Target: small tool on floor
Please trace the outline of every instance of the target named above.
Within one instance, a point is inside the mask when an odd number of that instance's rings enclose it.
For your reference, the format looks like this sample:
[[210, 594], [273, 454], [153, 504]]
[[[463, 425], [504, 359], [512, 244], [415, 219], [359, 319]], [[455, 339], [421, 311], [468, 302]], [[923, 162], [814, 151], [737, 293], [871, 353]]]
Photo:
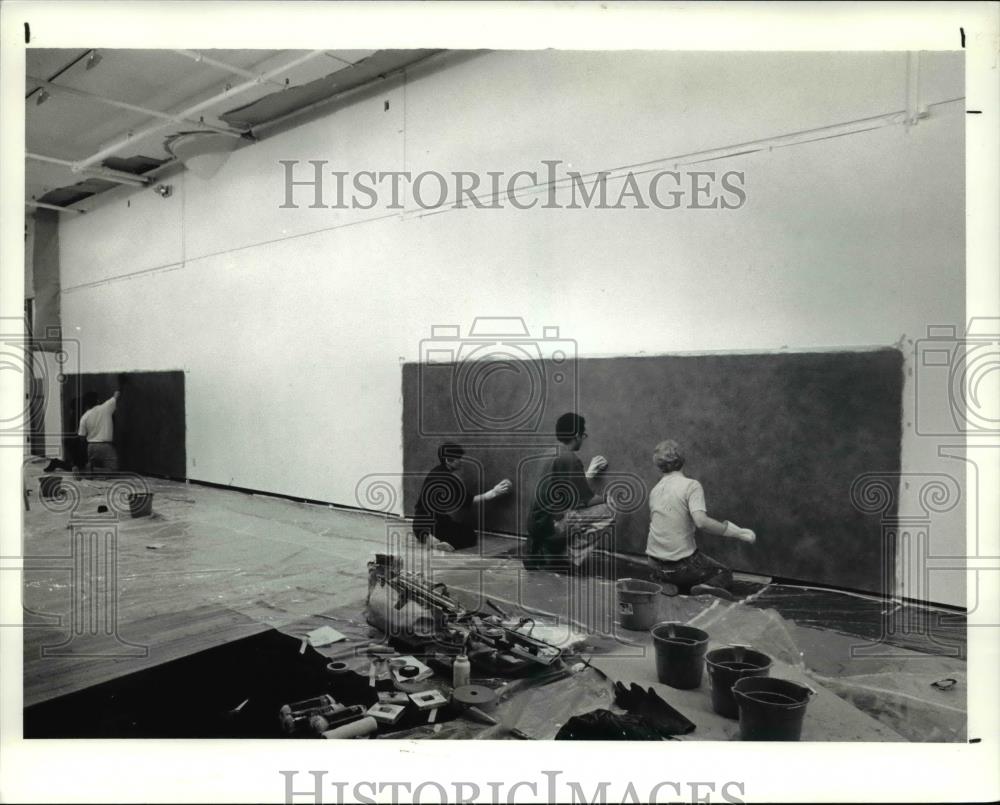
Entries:
[[322, 737], [326, 739], [350, 739], [365, 738], [376, 732], [378, 727], [378, 721], [369, 715], [356, 720], [331, 729], [322, 733]]
[[429, 711], [427, 724], [432, 724], [435, 722], [439, 708], [447, 704], [449, 700], [440, 690], [433, 689], [412, 694], [411, 693], [410, 698], [419, 711]]
[[451, 700], [462, 707], [463, 715], [475, 721], [489, 725], [498, 725], [498, 721], [484, 711], [492, 708], [496, 705], [498, 698], [495, 691], [485, 686], [469, 684], [455, 688]]
[[312, 715], [308, 722], [309, 730], [316, 735], [321, 735], [340, 726], [359, 720], [366, 715], [364, 705], [352, 705], [332, 713]]
[[367, 710], [367, 715], [377, 720], [378, 722], [393, 725], [397, 723], [403, 715], [405, 711], [405, 706], [399, 705], [378, 703], [374, 705]]
[[249, 703], [250, 699], [248, 698], [243, 700], [240, 704], [226, 711], [226, 716], [230, 718], [234, 718], [239, 716], [245, 706]]
[[316, 716], [330, 717], [347, 709], [328, 694], [324, 694], [318, 697], [284, 705], [279, 709], [279, 720], [284, 731], [289, 734], [297, 732], [309, 724], [311, 719]]

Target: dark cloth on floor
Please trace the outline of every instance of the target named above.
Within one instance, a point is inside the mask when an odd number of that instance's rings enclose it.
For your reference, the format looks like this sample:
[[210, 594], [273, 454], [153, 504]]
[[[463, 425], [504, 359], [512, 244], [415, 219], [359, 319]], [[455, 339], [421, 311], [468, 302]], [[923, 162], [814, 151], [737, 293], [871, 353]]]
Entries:
[[634, 740], [657, 741], [663, 739], [653, 726], [646, 721], [644, 717], [627, 714], [617, 714], [605, 709], [598, 709], [581, 715], [572, 717], [563, 725], [555, 736], [555, 740]]
[[457, 515], [463, 510], [472, 507], [474, 497], [460, 477], [441, 462], [426, 475], [415, 506], [413, 521], [414, 534], [423, 543], [430, 534], [458, 549], [475, 546], [478, 534], [473, 527], [458, 520]]
[[556, 520], [569, 511], [584, 507], [594, 495], [587, 479], [580, 459], [574, 453], [561, 453], [554, 458], [537, 485], [528, 515], [528, 536], [526, 550], [523, 561], [525, 567], [531, 569], [549, 568], [565, 565], [567, 561], [567, 534], [556, 529]]
[[696, 550], [692, 555], [678, 561], [664, 561], [647, 556], [648, 563], [653, 571], [655, 580], [675, 585], [682, 593], [687, 594], [694, 585], [707, 584], [727, 589], [732, 585], [732, 573], [729, 568], [700, 550]]

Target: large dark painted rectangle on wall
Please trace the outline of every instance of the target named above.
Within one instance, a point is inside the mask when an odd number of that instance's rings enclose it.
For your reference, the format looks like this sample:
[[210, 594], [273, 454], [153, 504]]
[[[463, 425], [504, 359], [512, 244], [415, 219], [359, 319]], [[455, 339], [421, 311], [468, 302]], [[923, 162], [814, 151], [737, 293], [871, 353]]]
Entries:
[[[186, 478], [186, 431], [184, 385], [184, 371], [158, 371], [121, 373], [83, 374], [79, 376], [79, 385], [69, 386], [80, 389], [82, 394], [96, 392], [101, 403], [119, 389], [121, 394], [114, 418], [114, 441], [118, 452], [120, 470], [179, 479]], [[81, 400], [63, 399], [64, 428], [67, 433], [76, 432], [79, 423]]]
[[897, 349], [800, 353], [584, 358], [556, 367], [549, 361], [482, 362], [479, 366], [456, 364], [405, 364], [403, 368], [404, 497], [407, 515], [412, 513], [422, 474], [436, 464], [436, 447], [445, 440], [464, 443], [469, 461], [463, 470], [471, 486], [491, 486], [505, 476], [515, 482], [516, 494], [486, 505], [483, 523], [488, 530], [522, 534], [533, 488], [556, 443], [551, 433], [557, 415], [574, 409], [586, 417], [588, 435], [579, 454], [585, 466], [593, 455], [604, 455], [610, 464], [604, 484], [617, 481], [642, 488], [638, 508], [620, 516], [616, 527], [617, 550], [644, 554], [649, 518], [645, 495], [661, 476], [652, 462], [653, 447], [662, 439], [674, 438], [683, 446], [687, 460], [684, 472], [704, 485], [709, 515], [755, 529], [759, 537], [755, 546], [699, 534], [701, 548], [743, 571], [883, 593], [883, 568], [894, 568], [893, 546], [883, 547], [881, 517], [857, 510], [851, 501], [851, 483], [863, 473], [900, 473], [903, 356]]

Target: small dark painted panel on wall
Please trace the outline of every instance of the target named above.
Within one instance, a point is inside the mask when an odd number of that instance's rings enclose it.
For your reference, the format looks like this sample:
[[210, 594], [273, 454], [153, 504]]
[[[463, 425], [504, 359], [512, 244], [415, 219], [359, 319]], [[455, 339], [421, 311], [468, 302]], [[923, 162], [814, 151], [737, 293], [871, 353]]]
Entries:
[[[581, 358], [558, 373], [541, 361], [476, 373], [457, 365], [405, 364], [403, 370], [404, 495], [407, 514], [412, 514], [421, 474], [435, 464], [435, 448], [446, 439], [462, 442], [467, 450], [470, 485], [492, 485], [505, 476], [515, 482], [516, 494], [490, 503], [484, 513], [487, 529], [522, 534], [533, 488], [555, 442], [550, 433], [557, 415], [572, 409], [586, 416], [589, 437], [579, 454], [585, 465], [594, 454], [609, 459], [609, 480], [621, 473], [648, 491], [661, 477], [650, 459], [656, 442], [670, 437], [680, 442], [687, 456], [685, 473], [703, 483], [710, 515], [755, 529], [759, 540], [754, 546], [700, 534], [700, 546], [710, 553], [744, 571], [882, 593], [884, 561], [894, 563], [893, 555], [883, 556], [880, 517], [856, 511], [850, 500], [851, 483], [863, 472], [899, 473], [902, 429], [903, 355], [896, 349], [810, 353]], [[649, 518], [644, 500], [636, 511], [618, 518], [617, 550], [644, 554]], [[490, 430], [496, 423], [508, 429], [506, 435]]]
[[[103, 403], [116, 389], [122, 392], [115, 415], [115, 441], [121, 470], [179, 479], [186, 478], [186, 437], [184, 385], [184, 371], [162, 371], [158, 372], [144, 372], [85, 374], [79, 376], [81, 393], [95, 392]], [[63, 400], [64, 429], [68, 432], [76, 432], [81, 414], [81, 400]]]

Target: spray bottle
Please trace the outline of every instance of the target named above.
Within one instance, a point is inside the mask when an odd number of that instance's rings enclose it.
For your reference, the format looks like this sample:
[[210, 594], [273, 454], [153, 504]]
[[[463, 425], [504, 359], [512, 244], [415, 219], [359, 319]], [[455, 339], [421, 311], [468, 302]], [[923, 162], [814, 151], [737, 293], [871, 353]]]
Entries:
[[471, 666], [467, 654], [467, 639], [463, 643], [462, 652], [454, 659], [452, 667], [453, 673], [452, 688], [456, 688], [470, 684]]

